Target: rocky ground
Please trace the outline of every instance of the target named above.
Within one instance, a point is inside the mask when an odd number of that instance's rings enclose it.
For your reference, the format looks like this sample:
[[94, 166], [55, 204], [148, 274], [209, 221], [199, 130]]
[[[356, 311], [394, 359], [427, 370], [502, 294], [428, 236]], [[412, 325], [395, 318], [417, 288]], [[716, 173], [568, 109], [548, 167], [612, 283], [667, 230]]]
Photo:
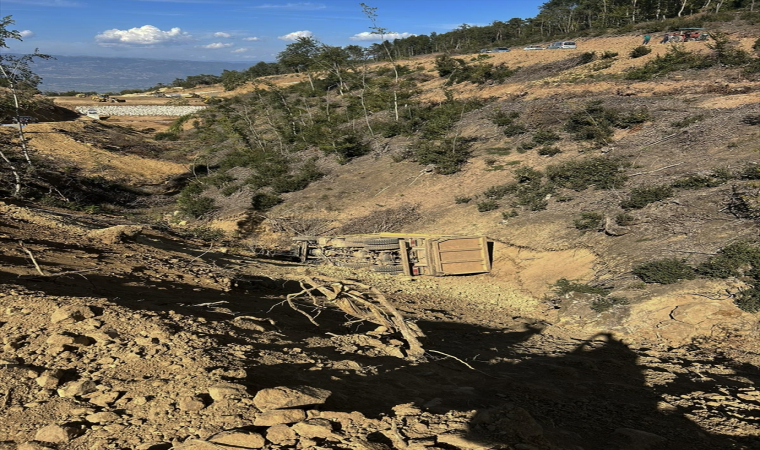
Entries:
[[[0, 441], [5, 448], [36, 449], [210, 449], [214, 448], [455, 449], [683, 449], [752, 448], [758, 445], [758, 370], [751, 355], [729, 355], [696, 346], [677, 347], [621, 340], [610, 334], [580, 335], [525, 313], [479, 299], [448, 296], [444, 280], [399, 278], [298, 266], [286, 261], [257, 258], [240, 249], [202, 246], [148, 227], [120, 226], [114, 220], [0, 204], [0, 326], [3, 338], [0, 371]], [[374, 324], [358, 322], [329, 305], [315, 306], [307, 297], [293, 297], [306, 277], [316, 280], [356, 278], [380, 288], [401, 314], [421, 328], [424, 356], [411, 357], [404, 337]], [[290, 297], [299, 311], [287, 305]]]

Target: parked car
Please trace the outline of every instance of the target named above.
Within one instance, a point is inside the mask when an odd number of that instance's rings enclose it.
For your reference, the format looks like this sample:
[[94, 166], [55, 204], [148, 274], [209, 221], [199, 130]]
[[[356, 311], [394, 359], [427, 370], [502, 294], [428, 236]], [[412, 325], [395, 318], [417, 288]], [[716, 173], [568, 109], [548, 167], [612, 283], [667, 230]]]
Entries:
[[560, 41], [552, 43], [548, 47], [547, 45], [547, 49], [576, 49], [577, 47], [576, 42], [572, 41]]
[[495, 53], [504, 52], [510, 52], [510, 48], [502, 47], [496, 47], [498, 48], [494, 48], [491, 52]]
[[523, 48], [524, 51], [537, 50], [544, 50], [544, 47], [543, 47], [539, 45], [530, 45]]

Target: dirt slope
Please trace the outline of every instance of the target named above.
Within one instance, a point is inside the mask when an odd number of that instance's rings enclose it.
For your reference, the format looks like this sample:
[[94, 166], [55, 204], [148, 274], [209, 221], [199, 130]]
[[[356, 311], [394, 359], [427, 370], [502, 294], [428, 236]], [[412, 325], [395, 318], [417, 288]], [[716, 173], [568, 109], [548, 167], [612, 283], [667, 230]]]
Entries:
[[[581, 40], [578, 51], [509, 52], [490, 59], [528, 68], [511, 83], [483, 87], [457, 85], [457, 94], [496, 98], [499, 109], [521, 111], [532, 127], [551, 126], [588, 100], [597, 98], [624, 108], [647, 107], [657, 120], [616, 134], [614, 145], [592, 151], [567, 139], [560, 154], [550, 158], [515, 151], [522, 139], [508, 140], [488, 119], [489, 109], [465, 118], [460, 133], [481, 138], [474, 157], [458, 175], [440, 176], [411, 161], [394, 162], [410, 142], [395, 139], [371, 155], [343, 166], [328, 162], [331, 173], [271, 212], [271, 218], [321, 219], [336, 227], [392, 207], [418, 204], [421, 219], [403, 225], [410, 232], [485, 234], [495, 240], [493, 273], [468, 277], [418, 278], [389, 277], [326, 267], [303, 267], [287, 261], [257, 257], [251, 250], [283, 238], [265, 230], [250, 241], [221, 243], [195, 242], [165, 230], [106, 215], [87, 215], [6, 200], [0, 204], [0, 449], [123, 449], [296, 448], [323, 449], [748, 449], [760, 446], [758, 317], [738, 310], [731, 300], [744, 285], [741, 280], [719, 281], [693, 280], [673, 286], [643, 287], [627, 272], [636, 262], [681, 253], [696, 261], [728, 241], [757, 235], [757, 223], [732, 217], [722, 208], [731, 186], [689, 191], [635, 212], [635, 223], [622, 233], [582, 232], [571, 224], [580, 211], [597, 211], [614, 218], [625, 191], [562, 192], [573, 200], [552, 202], [547, 211], [521, 211], [517, 218], [501, 216], [512, 207], [480, 214], [472, 203], [456, 204], [454, 197], [479, 195], [487, 187], [512, 181], [512, 166], [538, 167], [604, 151], [632, 160], [632, 186], [665, 183], [686, 175], [757, 161], [758, 130], [740, 122], [747, 114], [760, 114], [758, 86], [721, 71], [678, 74], [658, 82], [629, 84], [616, 78], [597, 83], [594, 74], [619, 71], [653, 57], [666, 47], [654, 45], [655, 53], [635, 61], [622, 57], [607, 69], [574, 68], [547, 79], [540, 70], [586, 51], [627, 53], [640, 42], [637, 36]], [[157, 160], [151, 151], [125, 150], [108, 121], [100, 124], [86, 121], [29, 125], [30, 149], [57, 165], [140, 188], [161, 187], [187, 170], [186, 165]], [[295, 297], [307, 276], [314, 280], [357, 279], [382, 291], [402, 315], [422, 329], [423, 357], [412, 358], [403, 336], [314, 304], [308, 296]], [[561, 278], [609, 282], [631, 302], [601, 314], [591, 310], [585, 296], [548, 297], [551, 283]], [[442, 100], [441, 80], [425, 83], [425, 99]], [[163, 123], [140, 117], [122, 125], [160, 130]], [[704, 118], [685, 128], [673, 128], [672, 122], [700, 114]], [[509, 155], [488, 153], [490, 148], [511, 148]], [[155, 208], [154, 215], [172, 214], [168, 208]], [[433, 67], [431, 58], [410, 62]]]
[[[363, 277], [365, 282], [381, 288], [406, 317], [414, 320], [426, 335], [421, 341], [427, 352], [422, 359], [404, 358], [404, 342], [371, 326], [343, 325], [347, 318], [328, 309], [316, 316], [319, 328], [285, 304], [285, 295], [300, 290], [295, 280], [307, 275], [313, 278], [359, 276], [336, 269], [303, 268], [191, 243], [150, 229], [109, 228], [108, 220], [2, 204], [0, 227], [0, 327], [3, 331], [0, 442], [9, 447], [34, 440], [61, 449], [122, 448], [208, 448], [192, 440], [222, 439], [221, 431], [242, 448], [278, 448], [298, 445], [302, 448], [459, 448], [555, 448], [559, 449], [646, 448], [749, 448], [757, 442], [756, 410], [760, 397], [754, 386], [759, 376], [755, 367], [713, 361], [709, 351], [621, 341], [609, 335], [579, 335], [481, 296], [453, 297], [447, 280]], [[331, 392], [327, 400], [292, 400], [292, 408], [271, 410], [268, 388], [306, 386]]]

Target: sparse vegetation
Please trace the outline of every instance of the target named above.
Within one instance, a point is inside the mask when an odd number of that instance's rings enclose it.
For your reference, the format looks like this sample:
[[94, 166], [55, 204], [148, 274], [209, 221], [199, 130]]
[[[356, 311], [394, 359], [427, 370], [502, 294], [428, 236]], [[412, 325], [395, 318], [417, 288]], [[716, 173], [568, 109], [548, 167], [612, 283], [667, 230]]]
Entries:
[[579, 218], [573, 221], [575, 228], [584, 232], [598, 229], [603, 218], [603, 215], [597, 212], [582, 212]]
[[656, 186], [635, 188], [631, 190], [628, 199], [621, 202], [620, 205], [623, 209], [639, 209], [643, 208], [649, 204], [666, 199], [673, 196], [673, 191], [671, 187], [662, 185], [664, 186]]
[[628, 54], [632, 58], [637, 58], [650, 54], [652, 51], [651, 46], [641, 45], [636, 47]]
[[685, 279], [694, 279], [696, 275], [693, 269], [682, 260], [673, 258], [669, 258], [645, 263], [635, 267], [631, 272], [646, 283], [672, 284]]
[[495, 210], [499, 208], [499, 205], [497, 201], [493, 199], [488, 199], [477, 203], [477, 210], [480, 212], [486, 212]]

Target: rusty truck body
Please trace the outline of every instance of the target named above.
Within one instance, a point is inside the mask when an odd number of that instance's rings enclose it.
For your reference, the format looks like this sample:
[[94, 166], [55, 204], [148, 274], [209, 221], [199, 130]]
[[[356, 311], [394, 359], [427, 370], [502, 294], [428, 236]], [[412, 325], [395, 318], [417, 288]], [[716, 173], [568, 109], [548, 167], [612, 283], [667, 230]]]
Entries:
[[327, 264], [358, 269], [365, 269], [381, 273], [394, 274], [440, 276], [474, 274], [491, 272], [491, 242], [484, 236], [422, 235], [384, 233], [380, 234], [354, 235], [323, 237], [305, 237], [295, 238], [294, 254], [302, 263]]

